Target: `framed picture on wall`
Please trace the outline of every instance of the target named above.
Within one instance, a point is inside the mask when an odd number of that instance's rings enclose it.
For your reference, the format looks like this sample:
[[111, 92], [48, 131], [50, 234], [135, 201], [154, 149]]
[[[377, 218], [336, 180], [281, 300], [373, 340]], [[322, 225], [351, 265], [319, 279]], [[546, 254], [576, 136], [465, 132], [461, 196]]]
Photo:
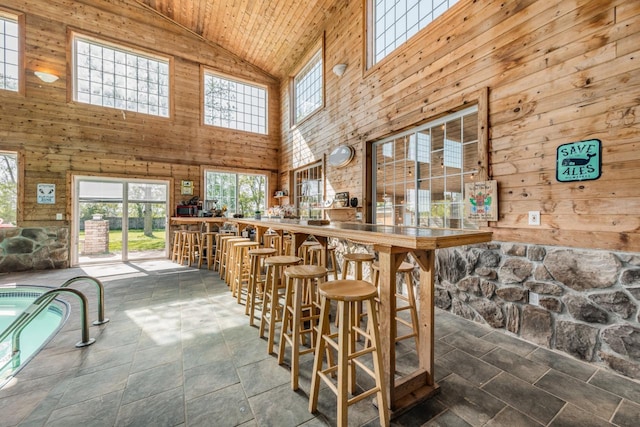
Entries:
[[189, 180], [182, 180], [181, 183], [181, 194], [184, 195], [193, 195], [193, 181]]

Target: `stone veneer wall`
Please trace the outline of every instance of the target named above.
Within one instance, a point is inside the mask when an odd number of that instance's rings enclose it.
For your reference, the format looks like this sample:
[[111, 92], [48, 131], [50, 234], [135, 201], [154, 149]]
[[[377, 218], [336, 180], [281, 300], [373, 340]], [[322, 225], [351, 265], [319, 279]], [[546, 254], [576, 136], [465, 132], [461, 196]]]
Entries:
[[[607, 366], [628, 377], [640, 379], [640, 254], [577, 249], [559, 247], [494, 242], [487, 244], [437, 250], [435, 304], [440, 308], [467, 319], [486, 324], [547, 348], [560, 350], [584, 361]], [[342, 252], [372, 252], [372, 248], [335, 240], [340, 265]], [[538, 306], [530, 302], [532, 292], [538, 295]], [[417, 285], [417, 268], [413, 282]]]
[[0, 229], [0, 273], [34, 270], [69, 268], [69, 227], [51, 227], [35, 228], [7, 227]]

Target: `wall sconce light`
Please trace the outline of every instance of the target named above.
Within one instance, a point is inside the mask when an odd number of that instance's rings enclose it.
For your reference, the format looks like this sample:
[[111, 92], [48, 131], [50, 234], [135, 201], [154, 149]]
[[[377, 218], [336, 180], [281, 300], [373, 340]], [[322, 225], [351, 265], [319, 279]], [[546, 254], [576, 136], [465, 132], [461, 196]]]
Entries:
[[347, 67], [347, 64], [342, 63], [340, 64], [336, 64], [333, 68], [333, 72], [336, 76], [341, 77], [344, 73]]
[[53, 74], [45, 72], [37, 71], [33, 73], [42, 81], [48, 83], [52, 83], [58, 80], [60, 78], [59, 77]]

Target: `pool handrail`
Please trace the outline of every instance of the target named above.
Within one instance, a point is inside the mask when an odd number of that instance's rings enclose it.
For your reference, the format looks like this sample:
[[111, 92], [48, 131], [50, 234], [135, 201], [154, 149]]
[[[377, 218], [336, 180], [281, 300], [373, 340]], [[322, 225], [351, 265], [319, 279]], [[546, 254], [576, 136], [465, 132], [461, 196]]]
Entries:
[[76, 343], [76, 347], [84, 347], [94, 343], [95, 339], [89, 337], [88, 306], [88, 301], [85, 295], [81, 291], [71, 288], [56, 288], [48, 291], [42, 294], [13, 321], [0, 335], [0, 343], [12, 333], [12, 359], [15, 365], [19, 359], [20, 345], [20, 335], [24, 329], [32, 319], [45, 309], [53, 300], [58, 293], [70, 293], [76, 295], [81, 301], [82, 341]]
[[94, 321], [92, 325], [100, 325], [109, 322], [109, 318], [105, 319], [104, 314], [104, 286], [101, 281], [96, 278], [89, 276], [78, 276], [68, 280], [61, 285], [60, 284], [60, 288], [64, 288], [69, 286], [75, 282], [86, 280], [92, 282], [97, 286], [98, 290], [98, 320]]

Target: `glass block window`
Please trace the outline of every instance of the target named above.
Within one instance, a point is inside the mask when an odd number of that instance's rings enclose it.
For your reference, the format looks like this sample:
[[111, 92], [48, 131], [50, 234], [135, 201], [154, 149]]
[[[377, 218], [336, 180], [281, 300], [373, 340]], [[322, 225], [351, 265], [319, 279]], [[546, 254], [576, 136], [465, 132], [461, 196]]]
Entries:
[[169, 60], [134, 51], [127, 48], [119, 47], [77, 36], [74, 39], [74, 99], [79, 102], [164, 117], [169, 117]]
[[219, 209], [226, 207], [228, 216], [235, 214], [242, 214], [246, 217], [253, 216], [256, 211], [265, 212], [266, 206], [267, 179], [266, 175], [224, 172], [205, 170], [205, 199], [204, 206], [215, 206]]
[[372, 52], [369, 52], [369, 67], [379, 62], [423, 28], [436, 19], [457, 2], [457, 0], [408, 0], [404, 1], [390, 0], [368, 0], [372, 18], [369, 27], [370, 46], [372, 46]]
[[317, 52], [294, 78], [294, 124], [299, 122], [323, 106], [323, 68], [322, 49], [319, 49]]
[[473, 181], [478, 172], [478, 116], [477, 107], [472, 107], [374, 143], [372, 164], [373, 176], [374, 224], [420, 226], [440, 228], [477, 228], [476, 223], [464, 221], [464, 185]]
[[233, 80], [205, 72], [204, 77], [204, 124], [218, 126], [232, 129], [262, 134], [267, 134], [267, 89], [263, 87]]
[[0, 89], [18, 92], [19, 88], [19, 27], [17, 19], [12, 18], [4, 15], [0, 15]]

